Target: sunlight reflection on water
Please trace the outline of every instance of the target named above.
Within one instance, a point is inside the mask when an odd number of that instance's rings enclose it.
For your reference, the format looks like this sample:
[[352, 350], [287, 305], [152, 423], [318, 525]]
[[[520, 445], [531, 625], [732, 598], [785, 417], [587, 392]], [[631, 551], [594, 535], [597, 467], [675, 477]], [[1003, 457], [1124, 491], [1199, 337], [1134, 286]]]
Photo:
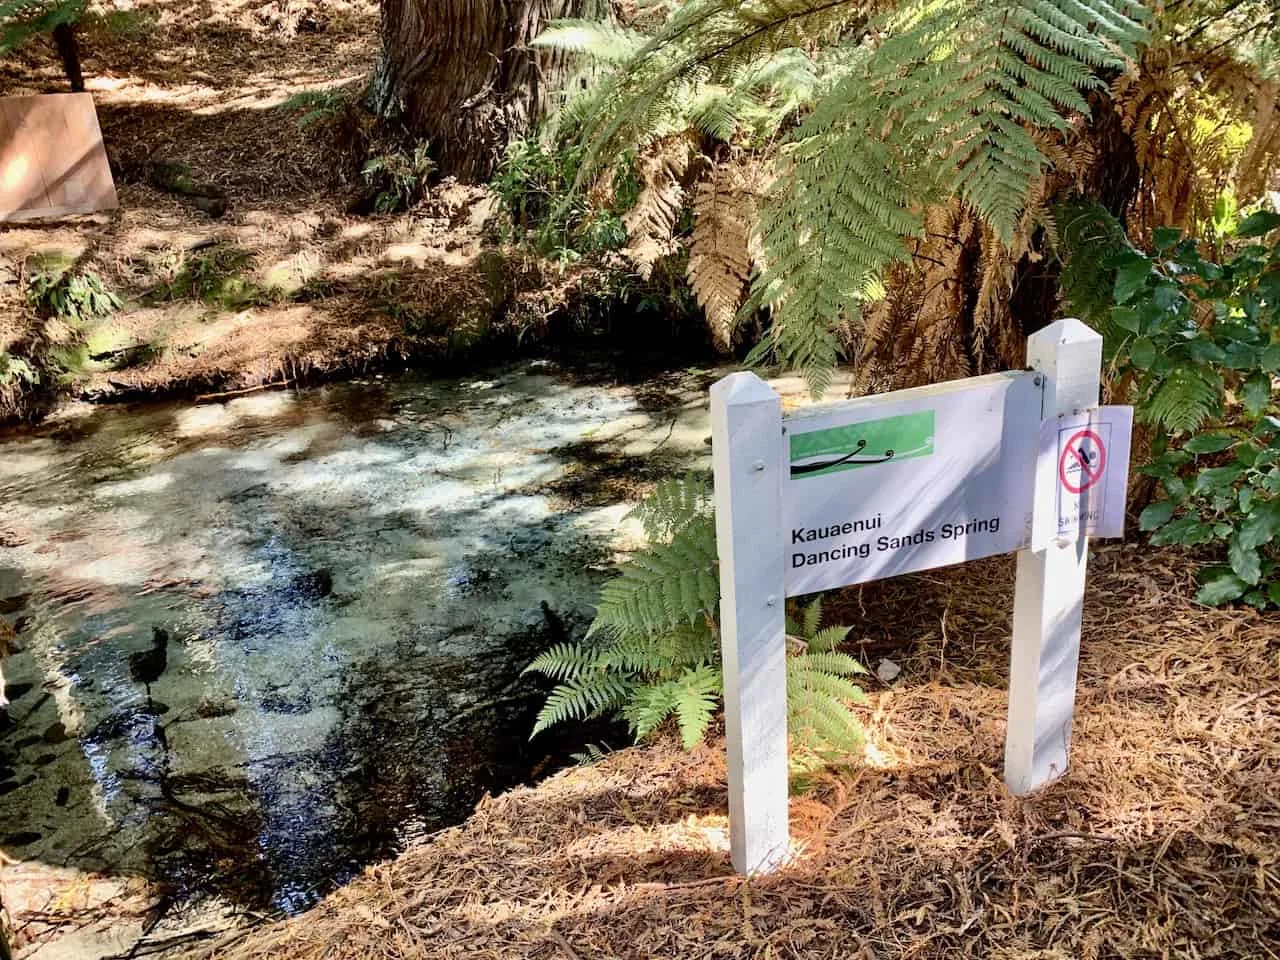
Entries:
[[[8, 669], [9, 683], [30, 682], [34, 690], [15, 702], [0, 748], [15, 785], [0, 798], [0, 836], [28, 830], [40, 836], [16, 853], [54, 863], [157, 876], [193, 888], [236, 873], [252, 898], [299, 910], [416, 820], [428, 826], [456, 820], [482, 789], [522, 775], [495, 758], [524, 744], [528, 712], [477, 714], [471, 729], [455, 729], [455, 716], [507, 687], [546, 637], [543, 603], [578, 630], [585, 624], [625, 506], [565, 508], [545, 491], [578, 468], [573, 451], [608, 424], [629, 420], [669, 437], [669, 426], [641, 415], [630, 389], [581, 385], [514, 367], [489, 380], [466, 383], [406, 379], [240, 398], [224, 405], [153, 407], [130, 413], [98, 413], [0, 444], [0, 534], [19, 545], [0, 548], [0, 599], [30, 593], [22, 608], [33, 621]], [[151, 687], [154, 707], [131, 673], [130, 656], [149, 649], [153, 627], [168, 631], [167, 666]], [[40, 739], [58, 722], [72, 735], [63, 744]]]

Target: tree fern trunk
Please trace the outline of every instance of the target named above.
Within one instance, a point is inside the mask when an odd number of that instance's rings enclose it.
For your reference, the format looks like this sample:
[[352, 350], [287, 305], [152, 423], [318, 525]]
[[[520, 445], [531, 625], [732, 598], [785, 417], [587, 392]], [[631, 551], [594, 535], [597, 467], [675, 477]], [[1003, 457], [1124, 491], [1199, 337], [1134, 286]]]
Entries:
[[64, 70], [70, 84], [72, 92], [84, 92], [85, 86], [81, 67], [77, 40], [74, 25], [66, 23], [60, 23], [52, 29], [55, 45], [63, 62]]
[[529, 43], [551, 20], [568, 17], [594, 17], [608, 9], [605, 0], [382, 0], [382, 55], [370, 89], [375, 109], [384, 118], [401, 120], [412, 132], [429, 140], [440, 171], [471, 180], [488, 179], [507, 143], [529, 132], [545, 115], [567, 68], [563, 55], [529, 48]]

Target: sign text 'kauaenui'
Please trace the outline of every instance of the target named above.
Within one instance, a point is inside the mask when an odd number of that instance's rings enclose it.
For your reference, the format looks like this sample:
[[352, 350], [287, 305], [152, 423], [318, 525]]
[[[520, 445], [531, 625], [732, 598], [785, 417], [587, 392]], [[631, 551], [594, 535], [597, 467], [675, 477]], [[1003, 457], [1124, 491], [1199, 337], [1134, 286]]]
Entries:
[[784, 420], [784, 462], [789, 464], [782, 497], [786, 543], [786, 594], [799, 595], [1015, 551], [1030, 545], [1042, 401], [1036, 373], [1010, 372], [826, 405], [811, 411], [800, 411]]

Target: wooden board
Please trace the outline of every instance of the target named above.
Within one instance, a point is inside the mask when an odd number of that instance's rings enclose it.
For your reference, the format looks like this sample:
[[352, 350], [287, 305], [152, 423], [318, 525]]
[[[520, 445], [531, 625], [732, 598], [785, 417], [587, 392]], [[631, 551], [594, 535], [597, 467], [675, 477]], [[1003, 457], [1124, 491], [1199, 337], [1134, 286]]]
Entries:
[[0, 222], [73, 215], [115, 209], [118, 202], [92, 97], [88, 92], [0, 98]]

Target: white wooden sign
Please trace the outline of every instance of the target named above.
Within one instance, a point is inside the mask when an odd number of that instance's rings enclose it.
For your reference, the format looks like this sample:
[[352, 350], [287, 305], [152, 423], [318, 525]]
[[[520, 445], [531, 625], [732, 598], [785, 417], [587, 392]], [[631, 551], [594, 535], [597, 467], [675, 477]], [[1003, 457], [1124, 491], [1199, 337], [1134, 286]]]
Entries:
[[1031, 371], [986, 376], [822, 406], [785, 418], [783, 427], [787, 468], [782, 504], [787, 543], [786, 595], [804, 594], [1010, 552], [1026, 547], [1031, 539], [1033, 485], [1040, 433], [1041, 378]]
[[773, 870], [788, 857], [785, 597], [1017, 551], [1005, 780], [1014, 793], [1027, 792], [1065, 772], [1076, 680], [1088, 534], [1122, 532], [1131, 409], [1098, 407], [1102, 338], [1077, 320], [1058, 321], [1028, 339], [1028, 369], [811, 408], [783, 418], [779, 396], [753, 373], [735, 373], [711, 387], [732, 860], [744, 874]]

